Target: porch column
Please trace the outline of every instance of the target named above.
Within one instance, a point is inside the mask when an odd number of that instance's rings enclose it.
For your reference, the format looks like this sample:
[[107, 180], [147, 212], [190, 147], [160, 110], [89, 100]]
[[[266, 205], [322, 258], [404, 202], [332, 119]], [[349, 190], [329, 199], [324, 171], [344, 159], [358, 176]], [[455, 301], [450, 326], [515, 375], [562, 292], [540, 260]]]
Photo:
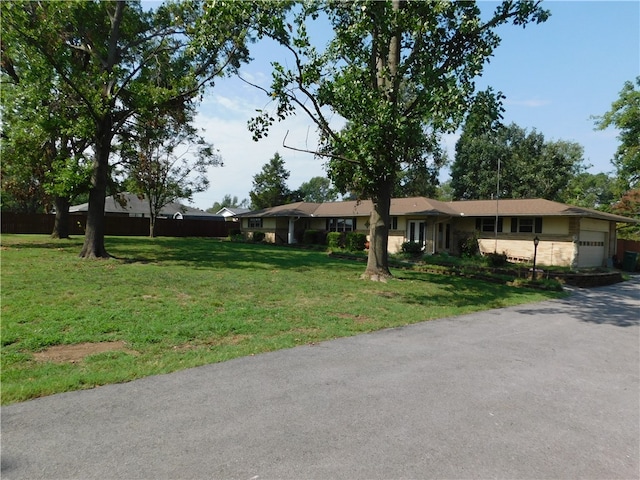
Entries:
[[292, 244], [296, 243], [296, 241], [294, 233], [294, 225], [296, 218], [294, 217], [289, 217], [288, 230], [288, 244]]

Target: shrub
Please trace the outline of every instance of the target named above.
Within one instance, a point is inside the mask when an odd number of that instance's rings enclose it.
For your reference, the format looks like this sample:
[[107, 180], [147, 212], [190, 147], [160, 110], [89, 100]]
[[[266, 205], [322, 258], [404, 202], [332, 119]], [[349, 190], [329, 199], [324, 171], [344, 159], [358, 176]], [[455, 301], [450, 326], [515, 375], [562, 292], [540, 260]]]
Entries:
[[508, 264], [507, 257], [506, 253], [499, 254], [497, 253], [490, 253], [486, 255], [487, 260], [487, 264], [491, 267], [497, 267], [495, 268], [502, 267]]
[[260, 231], [255, 231], [252, 236], [252, 240], [255, 242], [263, 242], [265, 238], [265, 233]]
[[344, 237], [343, 233], [339, 232], [329, 232], [327, 235], [327, 245], [331, 248], [343, 248], [344, 244]]
[[422, 245], [416, 242], [406, 241], [408, 242], [404, 242], [401, 246], [401, 250], [403, 253], [408, 254], [414, 256], [418, 256], [422, 254]]
[[239, 229], [234, 229], [229, 232], [229, 239], [233, 242], [243, 242], [244, 240], [244, 235], [243, 235], [241, 230]]
[[366, 234], [362, 233], [350, 232], [346, 234], [345, 245], [347, 250], [355, 252], [359, 251], [363, 251], [365, 249], [366, 239]]
[[302, 243], [308, 245], [319, 244], [320, 232], [316, 230], [309, 229], [304, 231], [303, 236]]
[[471, 257], [479, 255], [480, 251], [479, 250], [478, 238], [475, 232], [467, 237], [460, 240], [458, 245], [459, 247], [460, 255], [464, 257]]

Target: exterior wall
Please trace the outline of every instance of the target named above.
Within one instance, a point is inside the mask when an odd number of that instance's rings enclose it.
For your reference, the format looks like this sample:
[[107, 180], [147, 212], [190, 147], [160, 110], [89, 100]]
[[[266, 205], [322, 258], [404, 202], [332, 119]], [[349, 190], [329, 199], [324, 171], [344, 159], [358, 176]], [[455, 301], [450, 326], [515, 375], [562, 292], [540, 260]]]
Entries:
[[[497, 243], [497, 249], [495, 238], [483, 238], [479, 239], [480, 252], [483, 254], [493, 253], [495, 251], [506, 254], [511, 261], [529, 262], [533, 261], [535, 247], [531, 239], [515, 239], [501, 238], [499, 235]], [[563, 241], [538, 234], [540, 241], [538, 245], [536, 263], [542, 265], [571, 266], [574, 260], [575, 254], [575, 249], [574, 242], [570, 241]]]
[[[476, 232], [481, 254], [486, 254], [496, 252], [506, 254], [511, 261], [532, 262], [535, 248], [533, 242], [533, 237], [537, 236], [540, 240], [537, 251], [536, 262], [541, 265], [572, 266], [575, 262], [577, 250], [573, 235], [578, 232], [580, 227], [573, 217], [543, 217], [542, 233], [510, 233], [511, 217], [503, 217], [503, 231], [498, 233], [497, 240], [495, 234], [491, 232]], [[466, 218], [464, 219], [456, 219], [455, 228], [456, 237], [461, 238], [475, 231], [475, 218]]]

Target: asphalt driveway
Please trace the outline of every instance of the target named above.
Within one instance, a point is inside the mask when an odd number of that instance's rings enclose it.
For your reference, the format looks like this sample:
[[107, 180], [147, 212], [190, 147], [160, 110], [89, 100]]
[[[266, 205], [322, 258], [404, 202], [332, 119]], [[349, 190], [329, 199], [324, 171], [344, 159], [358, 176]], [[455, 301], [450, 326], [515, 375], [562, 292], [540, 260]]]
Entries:
[[494, 310], [246, 358], [122, 384], [43, 398], [1, 408], [2, 479], [273, 479], [530, 478], [639, 479], [640, 385], [640, 277], [633, 281], [593, 290], [579, 290], [567, 299]]

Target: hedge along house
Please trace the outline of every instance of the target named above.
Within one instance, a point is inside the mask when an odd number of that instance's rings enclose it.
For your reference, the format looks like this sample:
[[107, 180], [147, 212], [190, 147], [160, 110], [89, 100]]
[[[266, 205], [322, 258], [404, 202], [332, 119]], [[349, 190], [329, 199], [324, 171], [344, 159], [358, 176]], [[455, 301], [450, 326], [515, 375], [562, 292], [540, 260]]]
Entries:
[[[417, 242], [428, 254], [443, 253], [459, 254], [461, 242], [476, 237], [481, 254], [504, 252], [511, 261], [530, 262], [534, 254], [533, 238], [538, 237], [537, 262], [543, 265], [558, 265], [582, 268], [607, 266], [616, 255], [621, 256], [624, 252], [616, 252], [616, 223], [640, 223], [634, 219], [541, 199], [513, 199], [444, 202], [421, 197], [391, 199], [389, 238], [389, 253], [397, 253], [404, 242]], [[241, 216], [242, 231], [249, 238], [257, 231], [264, 232], [266, 242], [289, 244], [300, 242], [306, 230], [369, 233], [369, 218], [372, 208], [371, 201], [346, 201], [342, 202], [315, 203], [299, 202], [246, 213]]]

